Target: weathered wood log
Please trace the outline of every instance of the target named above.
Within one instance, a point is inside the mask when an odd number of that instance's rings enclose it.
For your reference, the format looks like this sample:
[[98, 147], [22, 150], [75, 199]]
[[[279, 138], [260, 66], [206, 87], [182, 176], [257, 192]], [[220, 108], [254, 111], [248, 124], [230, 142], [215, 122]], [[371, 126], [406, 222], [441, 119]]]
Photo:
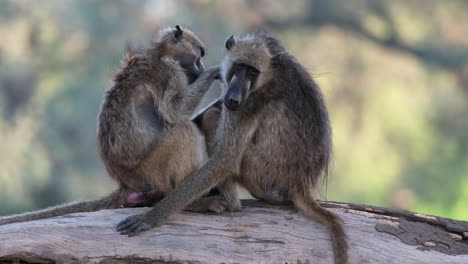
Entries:
[[[311, 221], [289, 206], [273, 206], [257, 201], [243, 201], [243, 209], [239, 212], [216, 215], [181, 212], [171, 217], [166, 225], [145, 232], [136, 237], [122, 236], [115, 231], [116, 224], [127, 216], [145, 212], [147, 208], [107, 210], [90, 213], [79, 213], [54, 218], [0, 226], [0, 263], [181, 263], [333, 263], [333, 254], [328, 232], [325, 227]], [[322, 205], [337, 213], [343, 220], [349, 243], [351, 263], [433, 263], [468, 264], [468, 223], [398, 210], [359, 205], [322, 202]]]

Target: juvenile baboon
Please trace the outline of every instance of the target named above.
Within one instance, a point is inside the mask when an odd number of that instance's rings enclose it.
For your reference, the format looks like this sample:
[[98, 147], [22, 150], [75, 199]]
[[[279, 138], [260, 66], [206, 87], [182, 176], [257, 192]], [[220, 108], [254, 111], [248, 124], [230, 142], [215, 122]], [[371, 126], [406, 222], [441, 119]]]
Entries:
[[321, 91], [305, 68], [296, 61], [276, 39], [265, 34], [255, 33], [236, 39], [231, 36], [226, 43], [227, 54], [222, 65], [222, 77], [227, 89], [221, 109], [214, 107], [209, 110], [212, 120], [219, 119], [211, 148], [211, 154], [207, 162], [197, 172], [186, 178], [151, 210], [145, 214], [128, 217], [117, 225], [117, 231], [132, 236], [144, 230], [163, 224], [167, 217], [176, 210], [183, 207], [202, 193], [217, 184], [232, 208], [238, 208], [239, 201], [237, 195], [230, 192], [235, 183], [242, 184], [254, 197], [273, 203], [286, 203], [291, 202], [308, 216], [317, 220], [328, 227], [331, 234], [335, 255], [335, 263], [343, 264], [347, 262], [347, 245], [344, 232], [337, 216], [319, 205], [314, 198], [313, 191], [319, 184], [322, 177], [326, 177], [332, 149], [331, 130], [328, 114]]
[[[97, 121], [97, 138], [99, 152], [108, 172], [118, 182], [118, 189], [101, 199], [71, 203], [34, 212], [0, 218], [0, 224], [40, 219], [76, 212], [85, 212], [103, 209], [149, 205], [160, 199], [184, 178], [199, 168], [206, 158], [203, 136], [189, 118], [202, 97], [219, 74], [219, 66], [205, 70], [201, 60], [205, 52], [205, 47], [195, 34], [176, 25], [174, 29], [166, 29], [156, 36], [148, 49], [137, 51], [127, 49], [121, 68], [115, 76], [113, 86], [106, 91]], [[188, 208], [194, 211], [223, 211], [223, 201], [215, 197], [199, 199]]]

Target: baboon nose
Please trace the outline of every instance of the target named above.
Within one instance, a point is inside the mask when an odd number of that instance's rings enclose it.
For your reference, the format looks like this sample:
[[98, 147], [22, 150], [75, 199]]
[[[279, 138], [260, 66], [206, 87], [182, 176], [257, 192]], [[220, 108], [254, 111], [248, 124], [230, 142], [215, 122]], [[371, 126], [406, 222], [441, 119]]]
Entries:
[[238, 100], [234, 98], [229, 98], [229, 104], [233, 106], [238, 106], [240, 104], [239, 100]]
[[242, 94], [241, 87], [239, 87], [234, 84], [230, 86], [225, 96], [224, 101], [225, 105], [231, 110], [238, 110], [243, 102], [243, 98]]
[[225, 100], [225, 104], [228, 109], [233, 110], [237, 110], [240, 106], [240, 100], [239, 100], [235, 98], [228, 98]]

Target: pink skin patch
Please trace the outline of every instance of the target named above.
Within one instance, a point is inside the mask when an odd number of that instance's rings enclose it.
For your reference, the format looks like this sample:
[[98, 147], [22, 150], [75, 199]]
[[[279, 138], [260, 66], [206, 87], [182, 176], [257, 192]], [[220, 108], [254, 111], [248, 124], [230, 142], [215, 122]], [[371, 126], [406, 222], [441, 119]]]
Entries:
[[134, 207], [139, 205], [143, 203], [144, 199], [143, 198], [143, 193], [139, 192], [129, 192], [127, 196], [127, 201], [126, 206], [130, 207]]

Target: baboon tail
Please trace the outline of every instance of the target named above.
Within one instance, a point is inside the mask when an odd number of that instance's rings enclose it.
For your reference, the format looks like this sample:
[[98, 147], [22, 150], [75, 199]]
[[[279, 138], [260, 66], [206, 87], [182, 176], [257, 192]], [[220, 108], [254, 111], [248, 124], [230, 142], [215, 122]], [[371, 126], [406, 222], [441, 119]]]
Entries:
[[303, 212], [306, 216], [316, 220], [322, 224], [327, 226], [329, 230], [334, 250], [335, 260], [335, 264], [348, 264], [348, 246], [346, 240], [346, 236], [343, 229], [342, 225], [338, 216], [320, 206], [314, 198], [310, 195], [303, 195], [298, 193], [293, 197], [293, 201], [296, 207]]
[[108, 195], [96, 200], [82, 201], [74, 202], [63, 204], [32, 212], [29, 212], [15, 215], [7, 216], [0, 218], [0, 225], [3, 225], [11, 223], [28, 221], [42, 219], [74, 213], [79, 212], [90, 212], [105, 209], [111, 209], [119, 207], [119, 191], [117, 190]]

